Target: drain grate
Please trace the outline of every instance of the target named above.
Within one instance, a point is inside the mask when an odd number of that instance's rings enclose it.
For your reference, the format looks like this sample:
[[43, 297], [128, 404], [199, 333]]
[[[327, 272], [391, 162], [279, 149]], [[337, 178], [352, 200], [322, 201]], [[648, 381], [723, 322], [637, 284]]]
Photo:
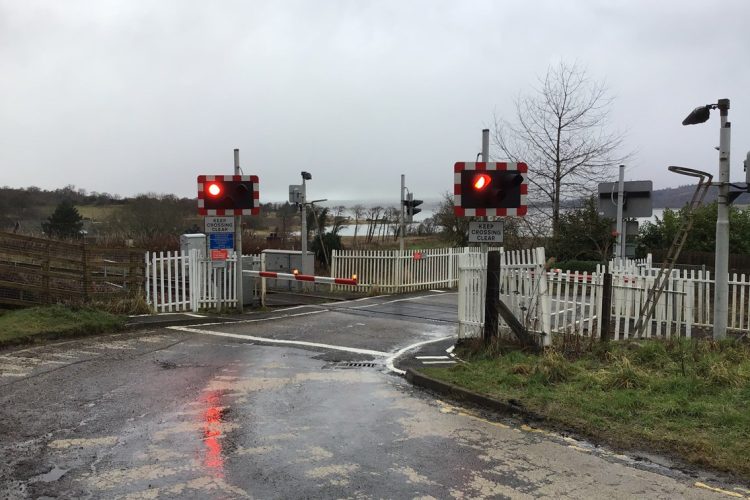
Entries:
[[375, 363], [367, 362], [349, 362], [348, 364], [347, 362], [347, 367], [353, 367], [351, 368], [357, 367], [361, 367], [372, 368], [376, 366]]
[[370, 362], [351, 362], [345, 361], [347, 362], [342, 362], [332, 363], [324, 367], [325, 368], [343, 369], [358, 368], [374, 368], [378, 366], [376, 363]]

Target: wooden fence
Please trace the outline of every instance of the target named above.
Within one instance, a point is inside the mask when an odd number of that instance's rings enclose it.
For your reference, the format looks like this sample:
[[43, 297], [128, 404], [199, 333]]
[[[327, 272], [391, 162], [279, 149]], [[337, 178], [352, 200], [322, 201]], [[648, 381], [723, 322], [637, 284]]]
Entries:
[[82, 243], [70, 243], [0, 232], [0, 305], [29, 306], [55, 303], [80, 304], [95, 301], [105, 301], [141, 293], [144, 276], [143, 251], [125, 248], [102, 248]]

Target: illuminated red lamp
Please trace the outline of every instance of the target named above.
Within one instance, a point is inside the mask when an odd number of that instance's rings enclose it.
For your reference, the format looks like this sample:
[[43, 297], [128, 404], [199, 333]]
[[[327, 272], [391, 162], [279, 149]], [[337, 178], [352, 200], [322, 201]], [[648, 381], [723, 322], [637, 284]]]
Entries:
[[218, 197], [222, 194], [223, 188], [221, 183], [217, 182], [212, 182], [210, 183], [209, 183], [206, 190], [209, 196], [214, 197], [214, 198]]
[[481, 191], [488, 187], [491, 183], [491, 179], [490, 175], [482, 173], [484, 174], [479, 174], [475, 176], [472, 182], [472, 185], [475, 190]]

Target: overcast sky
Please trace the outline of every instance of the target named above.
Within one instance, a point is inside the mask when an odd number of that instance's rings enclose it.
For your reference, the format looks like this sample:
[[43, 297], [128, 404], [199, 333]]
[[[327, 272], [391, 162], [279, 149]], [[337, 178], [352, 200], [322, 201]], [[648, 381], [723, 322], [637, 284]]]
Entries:
[[0, 0], [0, 185], [53, 189], [69, 185], [128, 196], [149, 191], [195, 197], [197, 174], [232, 173], [234, 148], [240, 148], [243, 172], [260, 176], [262, 202], [286, 200], [288, 185], [301, 183], [300, 170], [312, 172], [308, 193], [315, 199], [398, 199], [401, 173], [417, 198], [431, 199], [452, 188], [452, 166], [455, 161], [472, 161], [481, 148], [481, 129], [492, 125], [493, 115], [511, 117], [514, 97], [529, 91], [549, 65], [561, 60], [586, 66], [590, 77], [606, 81], [614, 98], [611, 129], [626, 132], [625, 147], [636, 153], [628, 168], [628, 180], [652, 180], [657, 188], [687, 183], [665, 169], [670, 164], [717, 172], [718, 112], [706, 124], [683, 127], [680, 122], [694, 106], [731, 98], [733, 180], [743, 178], [742, 161], [750, 147], [750, 0], [471, 1], [330, 1]]

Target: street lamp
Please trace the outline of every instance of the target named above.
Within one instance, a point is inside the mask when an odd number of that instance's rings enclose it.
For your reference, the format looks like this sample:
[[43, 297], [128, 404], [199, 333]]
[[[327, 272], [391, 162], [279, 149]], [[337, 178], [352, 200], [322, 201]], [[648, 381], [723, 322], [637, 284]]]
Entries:
[[726, 337], [728, 314], [728, 274], [729, 230], [728, 209], [730, 202], [729, 194], [730, 182], [730, 151], [731, 125], [728, 121], [729, 99], [719, 99], [716, 104], [709, 104], [695, 108], [683, 121], [682, 125], [690, 125], [703, 123], [709, 120], [711, 109], [719, 109], [720, 113], [719, 172], [718, 192], [715, 255], [714, 323], [713, 338], [718, 340]]
[[302, 274], [311, 274], [306, 263], [307, 259], [307, 249], [308, 245], [307, 236], [306, 193], [306, 181], [313, 179], [310, 173], [302, 170], [301, 175], [302, 179], [301, 208], [301, 262]]

